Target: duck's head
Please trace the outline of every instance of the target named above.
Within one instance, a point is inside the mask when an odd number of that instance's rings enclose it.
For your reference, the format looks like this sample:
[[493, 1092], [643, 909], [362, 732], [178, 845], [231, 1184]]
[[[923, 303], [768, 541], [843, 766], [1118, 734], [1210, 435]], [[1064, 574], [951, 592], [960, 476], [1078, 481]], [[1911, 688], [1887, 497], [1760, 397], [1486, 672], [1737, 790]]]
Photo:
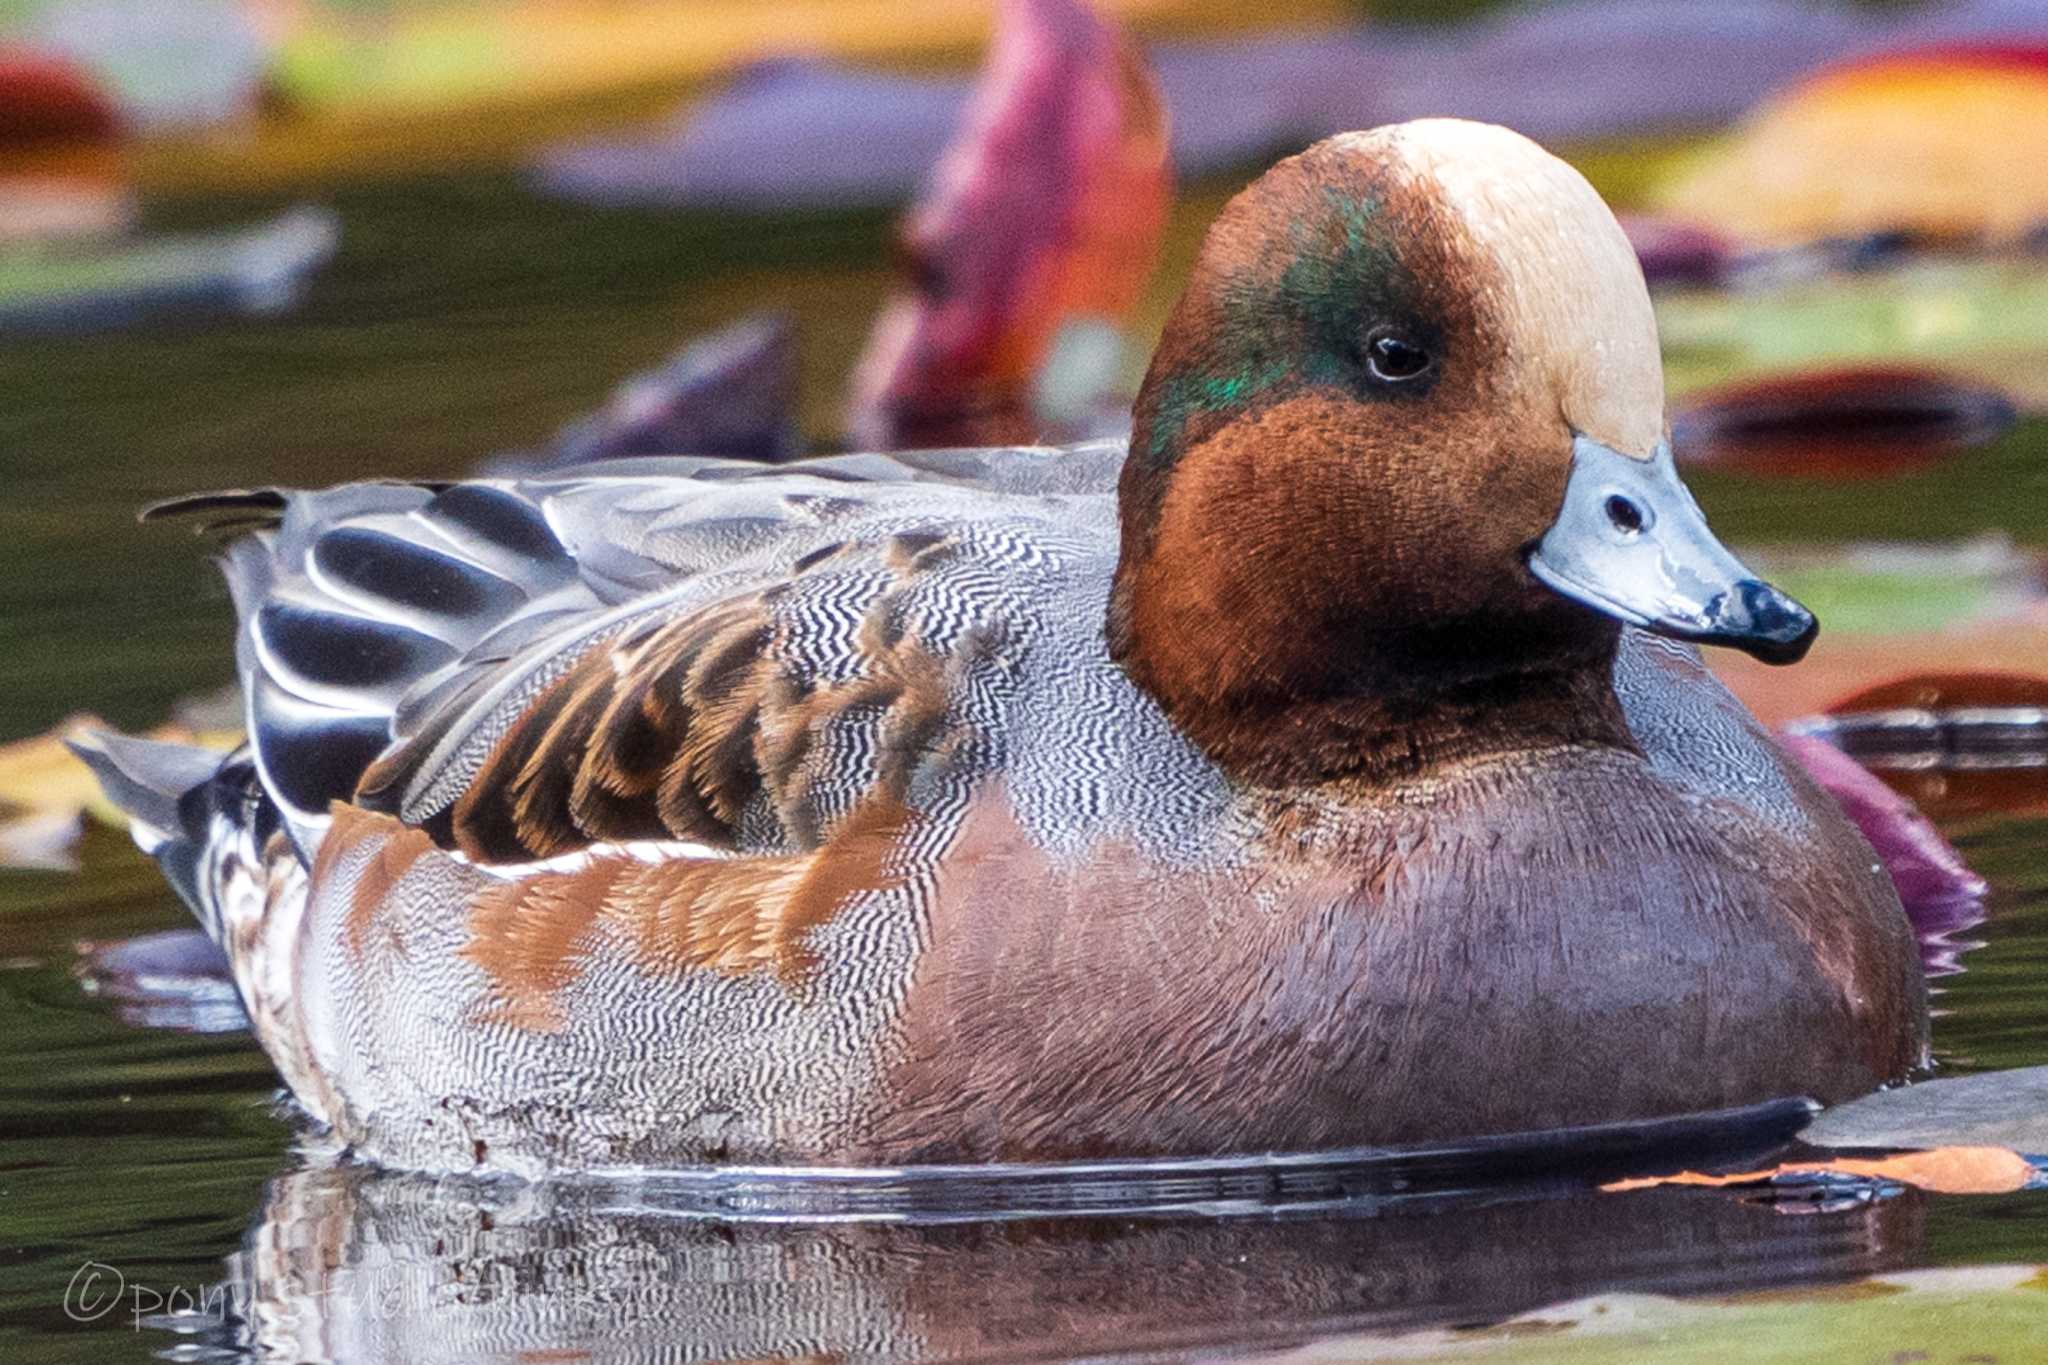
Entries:
[[1605, 663], [1623, 622], [1684, 639], [1735, 646], [1777, 663], [1798, 659], [1816, 632], [1812, 615], [1745, 569], [1715, 538], [1671, 465], [1656, 326], [1639, 264], [1611, 212], [1580, 174], [1524, 137], [1493, 125], [1428, 119], [1329, 139], [1278, 165], [1233, 200], [1214, 223], [1139, 395], [1122, 489], [1123, 555], [1109, 624], [1113, 651], [1169, 708], [1256, 706], [1288, 698], [1440, 692]]

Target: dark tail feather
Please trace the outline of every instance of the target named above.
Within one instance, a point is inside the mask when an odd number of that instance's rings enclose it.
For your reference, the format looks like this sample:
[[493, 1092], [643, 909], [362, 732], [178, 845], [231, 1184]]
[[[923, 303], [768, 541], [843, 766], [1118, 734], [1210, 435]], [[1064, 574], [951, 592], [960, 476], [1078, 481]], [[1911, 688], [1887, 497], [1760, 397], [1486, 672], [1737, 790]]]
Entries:
[[219, 918], [205, 874], [209, 844], [232, 830], [253, 832], [259, 847], [267, 829], [277, 827], [277, 810], [263, 793], [246, 750], [224, 755], [217, 750], [100, 732], [67, 742], [72, 752], [91, 768], [109, 799], [129, 816], [137, 845], [156, 860], [168, 880], [211, 936], [219, 937]]

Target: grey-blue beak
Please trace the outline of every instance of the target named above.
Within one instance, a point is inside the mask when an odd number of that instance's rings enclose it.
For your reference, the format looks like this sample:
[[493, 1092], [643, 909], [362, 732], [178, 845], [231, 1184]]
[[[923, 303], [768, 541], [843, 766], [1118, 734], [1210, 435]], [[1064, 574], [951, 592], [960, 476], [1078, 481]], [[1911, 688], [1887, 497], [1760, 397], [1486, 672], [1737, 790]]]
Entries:
[[1630, 458], [1593, 439], [1580, 435], [1574, 442], [1572, 468], [1559, 515], [1531, 553], [1528, 564], [1535, 577], [1553, 591], [1631, 625], [1674, 638], [1735, 647], [1771, 664], [1788, 664], [1803, 658], [1819, 629], [1813, 614], [1787, 595], [1756, 577], [1717, 540], [1675, 469], [1668, 443], [1660, 443], [1649, 461]]

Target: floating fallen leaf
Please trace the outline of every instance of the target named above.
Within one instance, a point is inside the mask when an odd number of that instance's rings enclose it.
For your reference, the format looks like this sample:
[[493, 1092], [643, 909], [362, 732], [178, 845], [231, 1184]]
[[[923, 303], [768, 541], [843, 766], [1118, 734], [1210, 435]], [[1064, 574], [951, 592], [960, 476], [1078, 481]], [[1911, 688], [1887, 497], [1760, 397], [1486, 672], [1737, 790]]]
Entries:
[[1884, 1090], [1822, 1111], [1801, 1136], [1815, 1146], [1839, 1149], [1874, 1149], [1995, 1147], [2036, 1154], [2048, 1153], [2048, 1065], [1940, 1077]]
[[80, 942], [74, 972], [85, 992], [114, 1001], [117, 1015], [132, 1025], [189, 1033], [210, 1034], [236, 1031], [248, 1026], [225, 954], [200, 928], [179, 928], [106, 943]]
[[1747, 474], [1853, 479], [1888, 475], [1919, 468], [1998, 438], [2018, 421], [2016, 405], [1998, 388], [1922, 368], [1895, 366], [1846, 366], [1726, 385], [1689, 396], [1672, 415], [1674, 453], [1682, 464], [1731, 469]]
[[1601, 1185], [1602, 1191], [1617, 1192], [1667, 1186], [1727, 1187], [1768, 1183], [1792, 1183], [1836, 1177], [1897, 1183], [1943, 1194], [1984, 1194], [2007, 1193], [2028, 1187], [2039, 1172], [2025, 1157], [2005, 1147], [1951, 1147], [1872, 1158], [1835, 1158], [1823, 1161], [1786, 1163], [1763, 1170], [1728, 1174], [1713, 1174], [1689, 1171], [1663, 1176], [1626, 1179]]
[[1123, 374], [1123, 327], [1155, 265], [1170, 192], [1165, 127], [1153, 80], [1127, 41], [1079, 0], [1003, 0], [996, 37], [959, 135], [940, 160], [928, 196], [911, 211], [902, 233], [911, 286], [884, 305], [854, 377], [847, 421], [854, 443], [872, 449], [1039, 440], [1063, 425], [1082, 425]]
[[667, 125], [634, 134], [575, 139], [544, 151], [533, 168], [537, 188], [550, 195], [605, 205], [637, 205], [749, 212], [821, 211], [898, 203], [906, 198], [943, 148], [968, 98], [967, 81], [948, 77], [927, 78], [853, 68], [836, 61], [805, 57], [764, 59], [741, 70], [717, 92], [687, 108]]
[[1930, 978], [1962, 971], [1958, 958], [1963, 946], [1950, 936], [1983, 921], [1988, 882], [1970, 870], [1956, 850], [1915, 807], [1846, 754], [1819, 737], [1781, 733], [1779, 742], [1837, 801], [1874, 849], [1894, 884], [1920, 943], [1923, 964]]
[[[2044, 1311], [2038, 1266], [2022, 1263], [1898, 1270], [1846, 1279], [1784, 1276], [1765, 1290], [1703, 1296], [1696, 1287], [1678, 1297], [1617, 1290], [1542, 1306], [1495, 1321], [1478, 1314], [1473, 1325], [1365, 1332], [1320, 1340], [1261, 1360], [1266, 1365], [1333, 1365], [1337, 1362], [1511, 1361], [1515, 1365], [1707, 1365], [1734, 1360], [1746, 1365], [1813, 1365], [1817, 1361], [1903, 1365], [1907, 1362], [2013, 1364], [2039, 1360]], [[1836, 1228], [1812, 1234], [1815, 1240], [1858, 1235]], [[1755, 1271], [1760, 1282], [1776, 1269], [1767, 1263]]]
[[[107, 801], [88, 769], [65, 748], [65, 739], [111, 727], [96, 717], [82, 714], [70, 717], [43, 735], [0, 745], [0, 868], [68, 870], [73, 865], [72, 854], [86, 814], [117, 827], [126, 823], [123, 815]], [[207, 745], [227, 750], [240, 738], [232, 731], [197, 731], [173, 722], [148, 733], [149, 738]]]
[[1735, 655], [1734, 651], [1709, 651], [1709, 663], [1716, 675], [1766, 724], [1780, 727], [1824, 712], [1843, 695], [1870, 685], [1872, 681], [1905, 673], [1934, 672], [1964, 660], [1981, 669], [2021, 672], [2039, 669], [2048, 655], [2048, 614], [2037, 607], [2018, 615], [1990, 616], [1960, 627], [1894, 635], [1833, 632], [1828, 615], [1822, 612], [1823, 629], [1807, 659], [1794, 669], [1778, 669]]
[[[2010, 0], [1964, 0], [1902, 14], [1862, 14], [1788, 0], [1746, 0], [1738, 17], [1717, 6], [1578, 0], [1572, 4], [1510, 6], [1465, 23], [1285, 26], [1272, 6], [1238, 8], [1230, 17], [1260, 28], [1224, 39], [1152, 41], [1147, 50], [1171, 117], [1173, 167], [1188, 178], [1247, 168], [1336, 132], [1429, 115], [1450, 115], [1502, 123], [1547, 143], [1609, 141], [1581, 165], [1609, 197], [1637, 203], [1683, 150], [1674, 131], [1715, 128], [1735, 118], [1773, 90], [1845, 56], [1908, 43], [1966, 41], [2029, 26]], [[862, 43], [773, 35], [779, 51], [834, 52], [834, 59], [778, 58], [746, 68], [722, 88], [651, 131], [564, 143], [542, 155], [537, 174], [544, 191], [591, 201], [765, 211], [897, 203], [913, 193], [967, 100], [967, 81], [950, 75], [905, 75], [848, 64], [879, 45], [871, 24]], [[478, 69], [493, 84], [519, 81], [501, 62]], [[899, 19], [894, 42], [901, 53], [917, 44]], [[1103, 9], [1134, 15], [1139, 4], [1108, 3]], [[1325, 4], [1317, 18], [1327, 20], [1345, 7]]]
[[1809, 78], [1763, 105], [1728, 146], [1666, 192], [1662, 206], [1746, 238], [1783, 244], [1901, 229], [1938, 240], [2017, 241], [2048, 220], [2048, 45], [2033, 44], [2012, 43], [1980, 48], [1950, 44], [1847, 63]]
[[1952, 669], [1958, 659], [1969, 659], [1976, 669], [2034, 673], [2048, 657], [2048, 567], [2036, 551], [2015, 546], [2003, 537], [1983, 537], [1951, 544], [1858, 544], [1814, 548], [1780, 547], [1749, 551], [1748, 562], [1814, 610], [1823, 624], [1819, 638], [1799, 668], [1775, 669], [1725, 650], [1707, 652], [1712, 669], [1762, 721], [1774, 727], [1807, 720], [1880, 679]]
[[1772, 92], [1846, 57], [1933, 43], [1956, 44], [2041, 37], [2042, 21], [2034, 0], [1952, 0], [1936, 5], [1869, 7], [1809, 4], [1794, 0], [1744, 0], [1739, 4], [1666, 4], [1651, 0], [1579, 0], [1575, 3], [1506, 5], [1460, 30], [1432, 35], [1383, 27], [1408, 41], [1396, 47], [1402, 57], [1374, 94], [1391, 109], [1388, 118], [1444, 113], [1505, 123], [1542, 140], [1578, 140], [1723, 126]]
[[1624, 212], [1617, 217], [1637, 256], [1647, 281], [1652, 287], [1676, 283], [1710, 286], [1721, 284], [1735, 258], [1736, 247], [1731, 238], [1705, 225], [1667, 216]]
[[2048, 811], [2048, 677], [2016, 672], [1975, 671], [1913, 673], [1860, 689], [1827, 705], [1823, 714], [1792, 722], [1789, 729], [1827, 741], [1869, 767], [1888, 785], [1925, 809], [1949, 818], [1992, 812], [2011, 813]]
[[1847, 695], [1826, 708], [1833, 715], [1912, 709], [1935, 713], [1985, 709], [2023, 709], [2048, 715], [2048, 676], [2013, 672], [1971, 671], [1918, 674], [1891, 679]]
[[114, 138], [120, 130], [112, 102], [86, 69], [60, 55], [35, 51], [23, 46], [0, 43], [0, 151], [56, 142], [101, 142]]
[[74, 849], [81, 834], [81, 815], [75, 811], [55, 810], [21, 810], [0, 805], [0, 867], [24, 870], [73, 871], [78, 867]]
[[88, 770], [64, 748], [65, 737], [108, 727], [97, 717], [81, 714], [67, 719], [47, 734], [0, 745], [0, 867], [69, 869], [71, 847], [79, 833], [81, 817], [89, 810], [115, 819]]
[[135, 216], [134, 197], [119, 179], [96, 174], [90, 166], [59, 166], [12, 174], [0, 170], [0, 250], [25, 244], [111, 237], [131, 227]]
[[556, 469], [605, 459], [643, 455], [682, 454], [730, 457], [775, 462], [800, 456], [804, 445], [796, 425], [797, 375], [791, 320], [781, 314], [754, 314], [686, 344], [660, 366], [622, 382], [601, 409], [565, 427], [545, 450], [498, 456], [491, 469]]
[[0, 332], [47, 333], [97, 330], [150, 317], [226, 311], [257, 315], [278, 312], [295, 302], [307, 278], [333, 256], [339, 241], [339, 219], [325, 209], [307, 205], [288, 210], [267, 223], [236, 230], [9, 252], [0, 258]]

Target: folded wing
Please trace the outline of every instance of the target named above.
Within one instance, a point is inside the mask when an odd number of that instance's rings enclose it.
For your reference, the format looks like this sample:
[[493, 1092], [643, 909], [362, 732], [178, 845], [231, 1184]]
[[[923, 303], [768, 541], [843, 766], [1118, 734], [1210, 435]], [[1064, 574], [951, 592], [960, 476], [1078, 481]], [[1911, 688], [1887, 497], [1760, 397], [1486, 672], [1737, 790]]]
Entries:
[[229, 545], [225, 564], [242, 622], [237, 648], [256, 765], [302, 851], [311, 851], [337, 800], [394, 815], [475, 860], [498, 863], [550, 858], [594, 845], [660, 839], [743, 853], [813, 848], [870, 793], [903, 796], [941, 770], [988, 758], [989, 730], [957, 703], [1019, 647], [1022, 582], [1004, 570], [1103, 527], [1121, 448], [1100, 445], [1064, 451], [1032, 450], [837, 457], [790, 469], [696, 459], [623, 461], [563, 479], [352, 485], [316, 493], [216, 494], [167, 507], [254, 529]]

